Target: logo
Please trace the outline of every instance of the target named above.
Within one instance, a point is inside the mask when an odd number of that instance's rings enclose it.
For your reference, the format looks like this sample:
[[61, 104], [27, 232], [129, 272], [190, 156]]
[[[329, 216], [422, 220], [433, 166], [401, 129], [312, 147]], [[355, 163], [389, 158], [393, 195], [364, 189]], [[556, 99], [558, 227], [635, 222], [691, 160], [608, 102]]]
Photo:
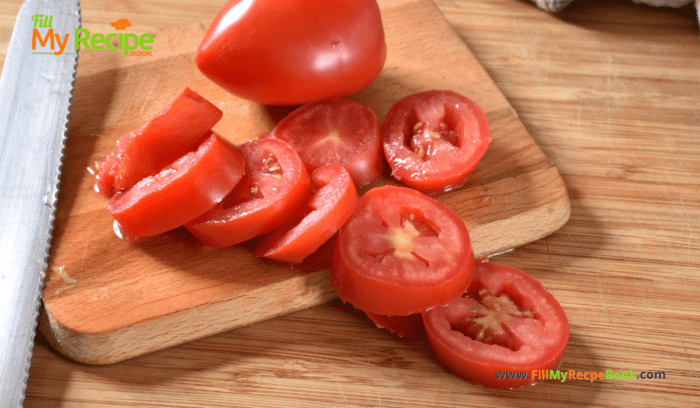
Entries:
[[495, 372], [495, 376], [497, 380], [560, 380], [562, 383], [568, 380], [585, 380], [591, 382], [598, 380], [608, 380], [612, 379], [631, 380], [665, 380], [666, 376], [665, 371], [643, 371], [639, 373], [631, 370], [623, 371], [618, 371], [608, 370], [596, 372], [592, 371], [558, 370], [535, 369], [530, 372], [526, 371], [517, 371]]
[[[74, 50], [78, 50], [81, 45], [85, 48], [80, 54], [122, 54], [126, 56], [152, 56], [152, 45], [154, 38], [152, 34], [147, 33], [139, 35], [132, 33], [113, 32], [108, 34], [98, 33], [92, 33], [86, 28], [76, 28], [73, 34]], [[66, 51], [66, 47], [71, 39], [71, 33], [55, 33], [52, 27], [53, 16], [37, 14], [32, 16], [33, 25], [32, 44], [32, 54], [52, 54], [56, 55], [69, 54], [75, 54], [78, 52]], [[109, 23], [117, 31], [125, 31], [132, 25], [129, 20], [125, 18]]]
[[119, 20], [111, 23], [111, 26], [115, 28], [117, 30], [126, 30], [126, 28], [131, 26], [131, 22], [130, 22], [126, 19], [121, 19]]

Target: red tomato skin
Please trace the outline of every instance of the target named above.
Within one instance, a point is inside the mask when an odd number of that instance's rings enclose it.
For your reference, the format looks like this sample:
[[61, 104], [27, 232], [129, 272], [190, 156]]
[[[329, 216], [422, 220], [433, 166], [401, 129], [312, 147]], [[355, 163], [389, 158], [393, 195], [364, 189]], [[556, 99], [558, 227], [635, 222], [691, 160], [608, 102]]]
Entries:
[[108, 211], [114, 218], [124, 238], [129, 239], [156, 235], [177, 228], [213, 207], [232, 190], [244, 174], [245, 162], [243, 157], [234, 146], [212, 133], [196, 151], [188, 153], [154, 176], [147, 177], [125, 192], [118, 192], [109, 200]]
[[[371, 190], [364, 194], [358, 203], [355, 213], [339, 232], [332, 259], [331, 276], [332, 283], [341, 300], [369, 313], [394, 316], [406, 316], [420, 312], [439, 305], [447, 304], [461, 295], [471, 282], [475, 266], [475, 261], [471, 248], [471, 240], [463, 220], [448, 207], [441, 203], [414, 190], [405, 187], [383, 186]], [[456, 257], [455, 265], [463, 265], [447, 273], [444, 279], [426, 284], [417, 279], [405, 285], [393, 280], [377, 278], [372, 270], [363, 270], [360, 263], [350, 256], [352, 243], [348, 235], [354, 218], [358, 217], [365, 211], [372, 211], [386, 201], [388, 197], [398, 197], [409, 206], [420, 206], [425, 203], [439, 213], [459, 231], [454, 238], [453, 246], [464, 249]]]
[[[307, 171], [295, 150], [284, 141], [275, 139], [255, 139], [242, 144], [239, 148], [246, 160], [246, 174], [230, 194], [219, 205], [184, 225], [187, 229], [209, 247], [218, 248], [237, 244], [267, 233], [281, 226], [306, 209], [306, 202], [311, 192], [311, 181]], [[254, 183], [257, 172], [251, 171], [252, 159], [259, 159], [263, 152], [272, 152], [277, 157], [288, 185], [285, 190], [276, 195], [272, 192], [264, 191], [264, 198], [257, 201], [249, 200], [228, 208], [223, 206], [226, 202], [230, 202], [246, 194], [245, 189], [250, 189], [250, 182]]]
[[[331, 274], [332, 282], [341, 300], [365, 311], [379, 315], [406, 316], [417, 313], [442, 304], [446, 304], [460, 295], [469, 283], [474, 269], [474, 259], [473, 254], [468, 258], [461, 272], [452, 279], [435, 286], [427, 287], [398, 288], [395, 284], [388, 282], [383, 282], [358, 274], [348, 262], [342, 251], [340, 239], [337, 239], [333, 254]], [[405, 303], [407, 299], [412, 299], [410, 306]]]
[[257, 256], [295, 264], [301, 263], [306, 257], [310, 255], [335, 234], [351, 215], [358, 199], [357, 190], [348, 172], [342, 166], [330, 164], [317, 169], [311, 174], [312, 186], [315, 191], [307, 202], [308, 212], [266, 235], [260, 237], [256, 245], [255, 252]]
[[385, 329], [402, 337], [417, 337], [423, 330], [423, 323], [421, 314], [413, 314], [406, 316], [389, 316], [370, 313], [365, 314], [374, 322], [377, 327]]
[[155, 174], [198, 145], [208, 137], [208, 132], [222, 117], [222, 111], [189, 88], [186, 89], [171, 103], [142, 127], [121, 137], [114, 152], [106, 156], [96, 179], [96, 187], [99, 192], [108, 197], [119, 191], [126, 191], [142, 179]]
[[[428, 194], [446, 191], [460, 187], [474, 170], [490, 144], [489, 129], [486, 114], [475, 102], [466, 97], [451, 91], [433, 90], [410, 95], [395, 103], [387, 113], [382, 126], [382, 133], [384, 154], [392, 172], [392, 176], [405, 185]], [[441, 120], [453, 128], [459, 141], [456, 147], [450, 148], [450, 152], [436, 155], [424, 160], [408, 145], [414, 131], [414, 126], [418, 123], [426, 124], [428, 129], [435, 130]]]
[[379, 75], [386, 57], [386, 47], [380, 12], [376, 0], [333, 0], [321, 1], [289, 0], [231, 0], [220, 12], [213, 21], [196, 53], [195, 62], [203, 74], [226, 90], [245, 99], [268, 105], [297, 105], [334, 96], [346, 96], [365, 88]]
[[326, 164], [336, 164], [345, 167], [352, 177], [357, 188], [374, 181], [382, 174], [384, 167], [384, 160], [379, 120], [371, 109], [356, 102], [340, 97], [335, 97], [305, 104], [293, 111], [279, 122], [269, 136], [286, 141], [297, 151], [310, 172]]
[[[478, 385], [494, 388], [511, 389], [533, 384], [539, 380], [532, 376], [533, 370], [546, 370], [555, 369], [559, 364], [568, 341], [569, 331], [569, 323], [564, 311], [556, 300], [542, 284], [524, 272], [508, 266], [488, 263], [488, 260], [480, 260], [477, 264], [476, 273], [468, 291], [481, 287], [482, 280], [513, 282], [512, 286], [529, 296], [528, 291], [536, 292], [529, 295], [535, 299], [528, 302], [539, 302], [546, 305], [541, 308], [549, 321], [546, 332], [552, 336], [552, 346], [546, 350], [539, 349], [526, 345], [521, 347], [522, 353], [506, 351], [504, 347], [482, 343], [459, 333], [451, 336], [444, 333], [452, 333], [451, 324], [445, 317], [445, 310], [453, 307], [454, 303], [427, 311], [422, 314], [427, 337], [438, 362], [449, 371], [461, 378]], [[531, 379], [497, 379], [495, 372], [526, 371]], [[535, 310], [535, 317], [541, 312]], [[461, 343], [464, 347], [454, 347]]]

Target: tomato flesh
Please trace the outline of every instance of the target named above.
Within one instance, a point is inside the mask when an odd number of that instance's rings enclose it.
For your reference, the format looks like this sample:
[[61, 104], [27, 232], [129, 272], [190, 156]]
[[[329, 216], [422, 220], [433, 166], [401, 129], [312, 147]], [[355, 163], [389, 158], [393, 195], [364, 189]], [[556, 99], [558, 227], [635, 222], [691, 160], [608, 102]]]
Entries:
[[199, 147], [196, 151], [188, 153], [157, 174], [143, 179], [126, 192], [118, 192], [109, 200], [108, 211], [114, 218], [123, 237], [127, 239], [156, 235], [177, 228], [210, 209], [225, 197], [235, 186], [244, 174], [245, 162], [243, 157], [234, 146], [212, 133]]
[[391, 107], [384, 120], [382, 128], [384, 155], [392, 170], [392, 176], [405, 185], [427, 193], [441, 192], [460, 187], [473, 171], [484, 154], [490, 142], [488, 123], [484, 112], [475, 102], [459, 94], [449, 91], [434, 90], [410, 95], [400, 100]]
[[[445, 306], [437, 307], [422, 314], [425, 328], [431, 346], [439, 362], [451, 372], [473, 383], [496, 388], [509, 388], [520, 387], [534, 383], [537, 379], [531, 374], [535, 370], [549, 370], [557, 366], [563, 354], [569, 336], [569, 327], [565, 312], [553, 296], [534, 278], [512, 267], [480, 261], [477, 265], [473, 281], [464, 295]], [[508, 372], [526, 371], [531, 379], [496, 379], [496, 372]]]
[[271, 131], [271, 136], [288, 142], [297, 151], [310, 172], [326, 164], [336, 164], [345, 167], [352, 177], [356, 186], [360, 187], [373, 181], [381, 175], [384, 164], [379, 121], [372, 110], [354, 101], [338, 97], [305, 104], [288, 115]]
[[334, 96], [346, 96], [366, 88], [379, 74], [386, 59], [386, 48], [380, 10], [375, 0], [337, 0], [315, 1], [283, 0], [230, 0], [213, 21], [196, 53], [196, 64], [204, 75], [223, 88], [236, 95], [258, 103], [270, 105], [297, 105]]
[[389, 316], [370, 313], [366, 312], [367, 316], [377, 325], [377, 327], [385, 329], [398, 335], [401, 337], [415, 337], [423, 331], [422, 315], [417, 313], [406, 316]]
[[260, 237], [255, 249], [256, 255], [268, 258], [291, 263], [301, 263], [303, 259], [310, 255], [335, 234], [351, 215], [357, 202], [357, 190], [348, 172], [342, 166], [330, 164], [315, 170], [311, 175], [312, 186], [314, 192], [307, 202], [307, 211], [303, 214], [285, 225], [267, 235]]
[[294, 218], [298, 212], [306, 209], [306, 202], [311, 190], [310, 177], [296, 151], [284, 141], [275, 139], [257, 139], [243, 143], [239, 148], [246, 161], [246, 173], [231, 193], [215, 207], [185, 225], [188, 230], [206, 245], [212, 247], [222, 247], [240, 243], [269, 232]]
[[208, 132], [222, 117], [222, 111], [192, 90], [186, 88], [174, 101], [142, 127], [121, 137], [117, 144], [115, 151], [106, 156], [97, 175], [96, 188], [101, 194], [111, 197], [115, 192], [128, 190], [142, 179], [155, 174], [197, 146], [208, 137]]
[[445, 304], [460, 296], [470, 283], [474, 269], [474, 262], [469, 234], [463, 220], [445, 205], [412, 189], [392, 186], [384, 186], [370, 190], [362, 196], [353, 215], [340, 230], [332, 259], [331, 279], [340, 299], [366, 312], [382, 315], [404, 316], [420, 312], [435, 306]]

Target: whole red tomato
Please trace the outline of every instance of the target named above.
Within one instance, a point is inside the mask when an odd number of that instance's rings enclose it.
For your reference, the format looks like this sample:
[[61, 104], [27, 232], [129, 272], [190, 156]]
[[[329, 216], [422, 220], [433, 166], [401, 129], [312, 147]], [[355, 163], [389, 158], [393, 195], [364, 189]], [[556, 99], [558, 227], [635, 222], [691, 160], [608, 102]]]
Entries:
[[375, 0], [231, 0], [214, 19], [196, 53], [196, 62], [202, 73], [223, 88], [236, 95], [255, 102], [270, 105], [294, 105], [336, 96], [347, 96], [364, 88], [376, 78], [384, 65], [386, 49], [380, 11]]

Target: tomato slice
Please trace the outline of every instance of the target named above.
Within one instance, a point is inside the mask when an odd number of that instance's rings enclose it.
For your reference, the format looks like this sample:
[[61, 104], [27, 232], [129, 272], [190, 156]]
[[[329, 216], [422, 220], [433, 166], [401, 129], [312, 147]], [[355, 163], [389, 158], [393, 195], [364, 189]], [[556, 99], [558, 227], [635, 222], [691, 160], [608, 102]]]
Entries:
[[106, 156], [97, 175], [96, 190], [110, 198], [115, 192], [128, 190], [143, 178], [154, 175], [198, 145], [208, 137], [208, 132], [222, 117], [222, 111], [205, 99], [187, 87], [183, 92], [169, 105], [142, 127], [121, 137], [117, 144], [115, 151]]
[[268, 258], [291, 263], [301, 263], [303, 259], [310, 255], [335, 234], [351, 215], [357, 201], [357, 190], [349, 174], [342, 166], [330, 164], [317, 169], [310, 175], [314, 192], [307, 202], [307, 212], [267, 235], [260, 237], [255, 249], [256, 255]]
[[310, 172], [326, 164], [336, 164], [345, 167], [352, 177], [357, 187], [370, 183], [382, 174], [384, 161], [383, 156], [379, 121], [372, 110], [354, 101], [338, 97], [305, 104], [288, 115], [275, 127], [270, 136], [287, 141], [299, 154]]
[[471, 281], [475, 265], [469, 234], [463, 220], [447, 206], [415, 190], [403, 187], [384, 186], [372, 189], [362, 196], [353, 215], [340, 230], [332, 258], [331, 279], [340, 299], [366, 312], [383, 315], [404, 316], [422, 311], [435, 306], [449, 303], [463, 293]]
[[385, 329], [398, 335], [401, 337], [415, 337], [423, 331], [422, 315], [418, 313], [405, 316], [389, 316], [370, 313], [365, 313], [377, 326], [377, 327]]
[[306, 203], [311, 191], [310, 177], [296, 151], [284, 141], [275, 139], [257, 139], [243, 143], [239, 148], [246, 161], [246, 173], [231, 193], [214, 208], [186, 224], [186, 228], [206, 245], [213, 247], [222, 247], [240, 243], [269, 232], [294, 218], [298, 212], [306, 209]]
[[108, 211], [114, 218], [119, 231], [124, 238], [129, 239], [155, 235], [178, 227], [210, 209], [225, 197], [235, 186], [244, 174], [245, 162], [243, 157], [234, 146], [212, 133], [199, 147], [196, 151], [188, 153], [157, 174], [143, 179], [126, 192], [118, 192], [109, 200]]
[[483, 156], [490, 142], [488, 125], [485, 113], [475, 102], [459, 94], [449, 91], [434, 90], [410, 95], [400, 100], [391, 107], [384, 120], [382, 130], [384, 153], [395, 178], [405, 185], [427, 193], [446, 191], [461, 186]]
[[[446, 306], [437, 307], [424, 313], [423, 318], [427, 336], [438, 360], [447, 369], [462, 378], [474, 383], [496, 388], [514, 388], [534, 383], [537, 379], [534, 370], [547, 370], [555, 368], [559, 363], [568, 340], [569, 326], [565, 312], [550, 292], [538, 281], [524, 272], [508, 266], [493, 264], [486, 261], [478, 261], [473, 281], [465, 294]], [[496, 374], [515, 371], [527, 372], [529, 379], [497, 379]]]

